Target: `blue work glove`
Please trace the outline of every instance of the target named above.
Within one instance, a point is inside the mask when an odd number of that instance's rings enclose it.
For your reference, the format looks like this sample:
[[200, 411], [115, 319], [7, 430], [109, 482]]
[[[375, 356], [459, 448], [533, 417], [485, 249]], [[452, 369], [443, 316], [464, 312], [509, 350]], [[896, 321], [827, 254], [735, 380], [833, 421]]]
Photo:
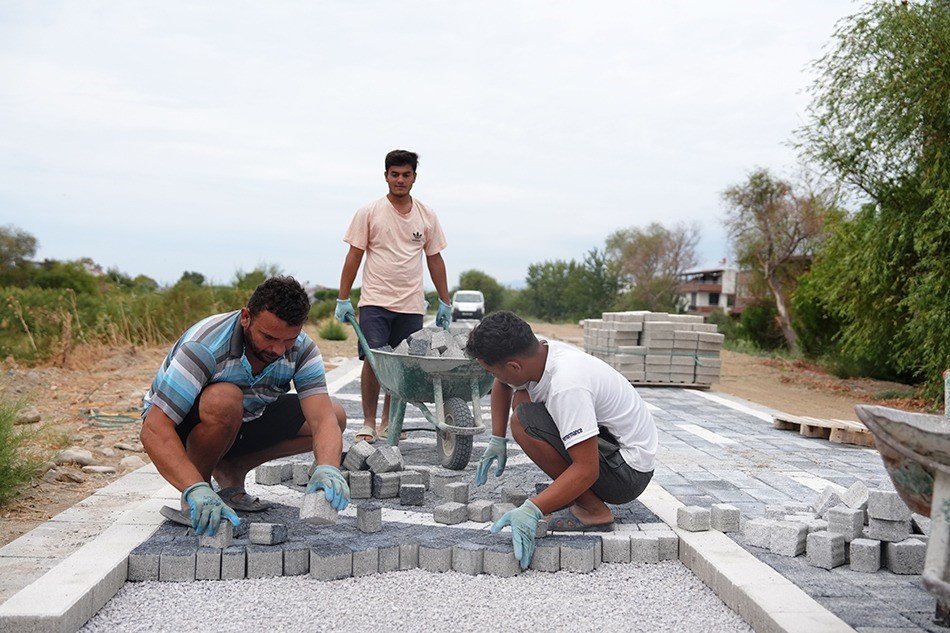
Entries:
[[437, 310], [435, 322], [436, 326], [441, 327], [446, 330], [448, 330], [450, 326], [452, 318], [452, 309], [451, 305], [445, 303], [439, 298], [439, 305]]
[[506, 465], [507, 457], [507, 448], [508, 438], [496, 436], [491, 436], [489, 443], [479, 460], [475, 475], [475, 485], [480, 486], [486, 483], [489, 471], [493, 462], [497, 459], [497, 464], [495, 472], [496, 477], [500, 477], [503, 473]]
[[506, 525], [511, 525], [512, 539], [515, 558], [519, 560], [522, 569], [526, 569], [529, 565], [535, 549], [535, 540], [538, 523], [543, 516], [539, 508], [530, 500], [526, 500], [521, 506], [507, 512], [494, 523], [489, 530], [493, 533], [497, 533]]
[[329, 465], [320, 465], [315, 468], [305, 492], [312, 493], [319, 489], [323, 489], [327, 500], [334, 509], [340, 511], [346, 508], [350, 500], [350, 491], [347, 483], [339, 469]]
[[207, 532], [209, 536], [215, 536], [222, 516], [236, 526], [240, 525], [240, 519], [234, 511], [222, 501], [207, 482], [200, 482], [187, 487], [182, 493], [182, 499], [188, 503], [191, 509], [191, 516], [192, 526], [196, 534], [200, 535]]
[[355, 317], [355, 311], [350, 299], [337, 299], [337, 301], [334, 315], [337, 320], [343, 323], [347, 323], [349, 317]]

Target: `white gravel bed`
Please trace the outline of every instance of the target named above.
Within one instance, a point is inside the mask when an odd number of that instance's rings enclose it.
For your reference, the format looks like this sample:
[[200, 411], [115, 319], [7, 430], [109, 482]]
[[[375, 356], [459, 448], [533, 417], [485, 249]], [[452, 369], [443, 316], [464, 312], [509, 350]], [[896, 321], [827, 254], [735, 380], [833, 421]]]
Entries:
[[604, 564], [591, 574], [527, 572], [517, 577], [470, 576], [454, 572], [436, 574], [417, 569], [330, 582], [315, 581], [306, 576], [231, 581], [165, 582], [127, 583], [110, 602], [80, 630], [87, 633], [145, 631], [150, 633], [196, 631], [364, 632], [382, 629], [419, 632], [472, 631], [633, 631], [654, 632], [715, 631], [722, 633], [753, 631], [677, 560], [655, 564]]

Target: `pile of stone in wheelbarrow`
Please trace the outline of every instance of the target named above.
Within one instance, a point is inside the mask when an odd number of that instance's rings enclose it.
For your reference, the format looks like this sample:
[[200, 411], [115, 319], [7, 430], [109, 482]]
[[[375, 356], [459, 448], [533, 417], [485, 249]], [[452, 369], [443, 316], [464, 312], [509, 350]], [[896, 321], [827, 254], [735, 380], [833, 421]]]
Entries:
[[468, 340], [470, 330], [466, 328], [462, 330], [445, 330], [441, 328], [424, 328], [410, 335], [395, 348], [388, 345], [378, 348], [378, 351], [391, 352], [396, 354], [426, 357], [459, 358], [467, 358], [463, 350]]

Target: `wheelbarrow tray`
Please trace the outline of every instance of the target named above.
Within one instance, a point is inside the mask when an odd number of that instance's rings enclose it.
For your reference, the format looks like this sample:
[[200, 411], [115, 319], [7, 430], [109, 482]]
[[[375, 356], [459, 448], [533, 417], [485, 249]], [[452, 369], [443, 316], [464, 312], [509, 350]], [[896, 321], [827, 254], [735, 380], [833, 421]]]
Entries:
[[410, 403], [424, 402], [431, 403], [435, 401], [434, 378], [441, 378], [443, 399], [456, 397], [471, 403], [473, 397], [472, 382], [477, 381], [479, 394], [486, 394], [494, 379], [476, 361], [466, 358], [452, 358], [411, 356], [377, 350], [373, 350], [372, 367], [379, 383], [394, 395]]

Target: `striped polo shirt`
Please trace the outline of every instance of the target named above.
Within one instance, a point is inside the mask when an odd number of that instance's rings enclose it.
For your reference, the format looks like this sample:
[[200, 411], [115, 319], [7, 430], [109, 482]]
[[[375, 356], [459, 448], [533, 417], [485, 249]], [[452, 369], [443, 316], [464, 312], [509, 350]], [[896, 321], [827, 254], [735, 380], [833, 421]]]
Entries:
[[328, 393], [324, 366], [320, 351], [310, 337], [302, 331], [291, 349], [255, 376], [245, 355], [244, 333], [240, 323], [240, 310], [205, 318], [186, 331], [169, 352], [157, 374], [145, 399], [144, 416], [152, 405], [157, 406], [177, 424], [181, 422], [193, 406], [203, 388], [210, 383], [225, 382], [237, 385], [243, 392], [243, 422], [253, 421], [262, 414], [265, 407], [290, 390], [291, 380], [301, 400], [316, 394]]

